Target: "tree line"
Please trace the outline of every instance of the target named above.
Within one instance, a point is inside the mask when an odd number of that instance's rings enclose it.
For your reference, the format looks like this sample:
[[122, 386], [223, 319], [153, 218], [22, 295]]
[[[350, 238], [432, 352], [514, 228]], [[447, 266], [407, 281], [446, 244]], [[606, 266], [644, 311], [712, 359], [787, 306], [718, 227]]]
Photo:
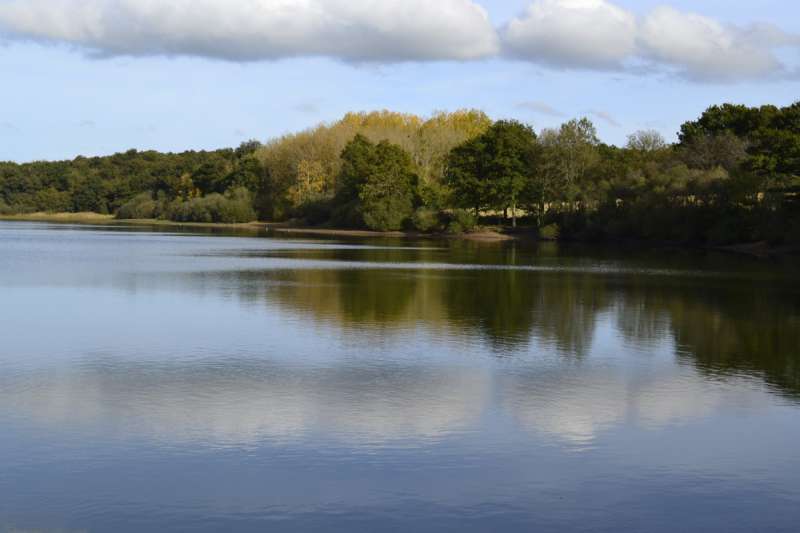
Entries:
[[787, 107], [765, 106], [755, 108], [730, 104], [711, 107], [696, 120], [683, 124], [677, 143], [671, 144], [655, 131], [633, 133], [624, 148], [601, 143], [594, 126], [587, 118], [571, 120], [558, 127], [537, 132], [528, 125], [514, 120], [493, 121], [481, 111], [469, 110], [435, 114], [428, 119], [394, 112], [350, 113], [340, 120], [262, 144], [252, 140], [235, 149], [175, 154], [131, 151], [107, 157], [80, 158], [65, 162], [0, 163], [0, 212], [59, 211], [91, 211], [116, 214], [119, 218], [163, 218], [182, 221], [237, 222], [259, 219], [341, 227], [362, 227], [380, 230], [467, 231], [479, 223], [535, 228], [544, 237], [593, 240], [630, 238], [719, 244], [763, 240], [778, 243], [800, 243], [800, 102]]

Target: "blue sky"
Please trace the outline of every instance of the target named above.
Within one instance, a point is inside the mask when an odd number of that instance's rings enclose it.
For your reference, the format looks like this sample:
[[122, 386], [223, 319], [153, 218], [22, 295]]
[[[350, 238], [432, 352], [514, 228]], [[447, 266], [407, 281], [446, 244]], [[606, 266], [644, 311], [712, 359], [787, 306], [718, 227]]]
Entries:
[[[800, 4], [792, 0], [737, 1], [635, 0], [379, 0], [329, 0], [191, 0], [164, 1], [142, 0], [0, 0], [0, 160], [56, 159], [106, 154], [133, 148], [176, 151], [234, 146], [250, 138], [262, 140], [334, 119], [351, 110], [389, 109], [426, 115], [438, 109], [481, 108], [495, 118], [518, 118], [539, 128], [555, 126], [568, 118], [585, 115], [595, 121], [603, 141], [620, 144], [636, 129], [656, 129], [672, 140], [681, 123], [695, 117], [711, 104], [724, 102], [789, 104], [799, 99]], [[258, 4], [290, 6], [278, 16], [270, 10], [253, 11]], [[313, 18], [322, 8], [325, 19]]]

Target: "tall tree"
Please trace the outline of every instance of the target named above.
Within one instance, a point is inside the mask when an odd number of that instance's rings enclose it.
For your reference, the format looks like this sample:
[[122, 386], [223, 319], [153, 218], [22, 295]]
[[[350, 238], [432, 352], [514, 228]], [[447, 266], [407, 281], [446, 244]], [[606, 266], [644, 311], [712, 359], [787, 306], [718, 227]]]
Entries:
[[511, 208], [512, 224], [516, 228], [518, 209], [523, 200], [522, 195], [528, 188], [532, 175], [537, 153], [536, 134], [530, 126], [512, 120], [496, 122], [482, 135], [457, 147], [451, 154], [446, 174], [447, 182], [453, 190], [456, 202], [462, 207], [473, 207], [478, 216], [482, 207], [501, 209]]
[[541, 133], [540, 142], [543, 148], [543, 158], [540, 170], [547, 178], [548, 183], [556, 183], [550, 187], [559, 191], [559, 200], [570, 206], [582, 199], [582, 191], [595, 188], [589, 184], [585, 183], [589, 177], [589, 171], [599, 160], [598, 148], [599, 144], [595, 127], [588, 118], [570, 120], [557, 130], [546, 130]]
[[369, 228], [382, 231], [402, 229], [403, 225], [413, 214], [414, 193], [418, 179], [414, 171], [410, 155], [400, 147], [383, 140], [374, 148], [373, 165], [360, 188], [359, 197], [362, 204], [362, 211], [365, 223]]
[[347, 220], [353, 221], [353, 213], [358, 213], [365, 225], [371, 229], [383, 231], [400, 229], [413, 213], [415, 191], [418, 181], [410, 155], [399, 146], [384, 140], [375, 145], [362, 135], [357, 135], [342, 151], [342, 168], [338, 181], [339, 189], [335, 201], [338, 206], [348, 212]]
[[667, 143], [663, 136], [658, 131], [652, 130], [640, 130], [628, 136], [627, 148], [638, 152], [649, 153], [656, 152], [664, 149], [667, 147]]

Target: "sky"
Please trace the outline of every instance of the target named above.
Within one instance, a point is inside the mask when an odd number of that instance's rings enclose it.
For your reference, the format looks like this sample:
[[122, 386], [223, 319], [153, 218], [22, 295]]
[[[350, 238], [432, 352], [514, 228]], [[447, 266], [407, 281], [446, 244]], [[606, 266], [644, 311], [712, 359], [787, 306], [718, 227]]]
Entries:
[[70, 159], [79, 155], [103, 155], [135, 148], [168, 151], [233, 147], [248, 139], [264, 140], [337, 119], [348, 111], [393, 110], [426, 116], [443, 109], [480, 108], [496, 119], [513, 118], [543, 129], [583, 115], [593, 120], [603, 141], [620, 145], [635, 130], [654, 129], [673, 141], [682, 122], [694, 119], [711, 104], [728, 103], [788, 105], [800, 99], [800, 3], [795, 0], [337, 0], [0, 0], [0, 160], [19, 161]]

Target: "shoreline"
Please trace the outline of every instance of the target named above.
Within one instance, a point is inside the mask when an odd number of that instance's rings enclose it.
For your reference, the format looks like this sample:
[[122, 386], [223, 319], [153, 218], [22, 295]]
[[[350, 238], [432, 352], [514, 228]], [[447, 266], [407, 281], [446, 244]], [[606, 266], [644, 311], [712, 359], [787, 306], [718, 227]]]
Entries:
[[280, 223], [264, 223], [268, 230], [277, 233], [292, 235], [307, 235], [353, 237], [409, 238], [422, 239], [426, 238], [453, 239], [487, 242], [501, 242], [520, 239], [517, 237], [490, 230], [484, 230], [459, 234], [435, 233], [428, 233], [393, 231], [352, 230], [348, 229], [291, 227]]
[[[538, 239], [530, 233], [516, 231], [511, 233], [504, 232], [491, 228], [482, 228], [475, 231], [460, 234], [407, 232], [401, 231], [379, 231], [310, 227], [295, 227], [285, 223], [255, 221], [246, 223], [209, 223], [179, 222], [156, 219], [140, 219], [118, 220], [114, 216], [90, 212], [78, 213], [50, 213], [39, 212], [14, 215], [0, 215], [0, 221], [44, 222], [70, 224], [134, 226], [211, 229], [257, 232], [271, 232], [284, 235], [354, 238], [438, 239], [449, 239], [483, 243], [500, 243], [512, 241], [527, 241], [550, 242], [545, 240]], [[800, 255], [800, 245], [787, 245], [775, 247], [763, 242], [710, 246], [695, 246], [677, 243], [641, 241], [625, 241], [625, 243], [640, 246], [662, 246], [686, 248], [719, 252], [760, 259], [768, 259], [796, 255]]]
[[177, 227], [251, 230], [255, 231], [264, 230], [269, 224], [261, 222], [238, 223], [234, 224], [180, 222], [156, 219], [136, 219], [120, 220], [111, 215], [105, 215], [97, 213], [86, 212], [84, 213], [34, 213], [14, 215], [0, 215], [0, 221], [41, 222], [72, 224], [85, 224], [90, 225], [97, 224], [116, 225]]
[[264, 231], [287, 235], [301, 235], [362, 238], [412, 238], [416, 239], [431, 238], [459, 239], [480, 242], [503, 242], [513, 240], [519, 240], [519, 236], [510, 235], [496, 231], [484, 229], [470, 233], [458, 234], [435, 233], [429, 234], [414, 232], [361, 230], [309, 227], [296, 227], [283, 223], [257, 221], [245, 223], [210, 223], [180, 222], [156, 219], [134, 219], [120, 220], [111, 215], [87, 212], [83, 213], [52, 213], [39, 212], [14, 215], [0, 215], [0, 221], [41, 222], [72, 224], [101, 224], [125, 226], [136, 226], [220, 229], [225, 230]]

